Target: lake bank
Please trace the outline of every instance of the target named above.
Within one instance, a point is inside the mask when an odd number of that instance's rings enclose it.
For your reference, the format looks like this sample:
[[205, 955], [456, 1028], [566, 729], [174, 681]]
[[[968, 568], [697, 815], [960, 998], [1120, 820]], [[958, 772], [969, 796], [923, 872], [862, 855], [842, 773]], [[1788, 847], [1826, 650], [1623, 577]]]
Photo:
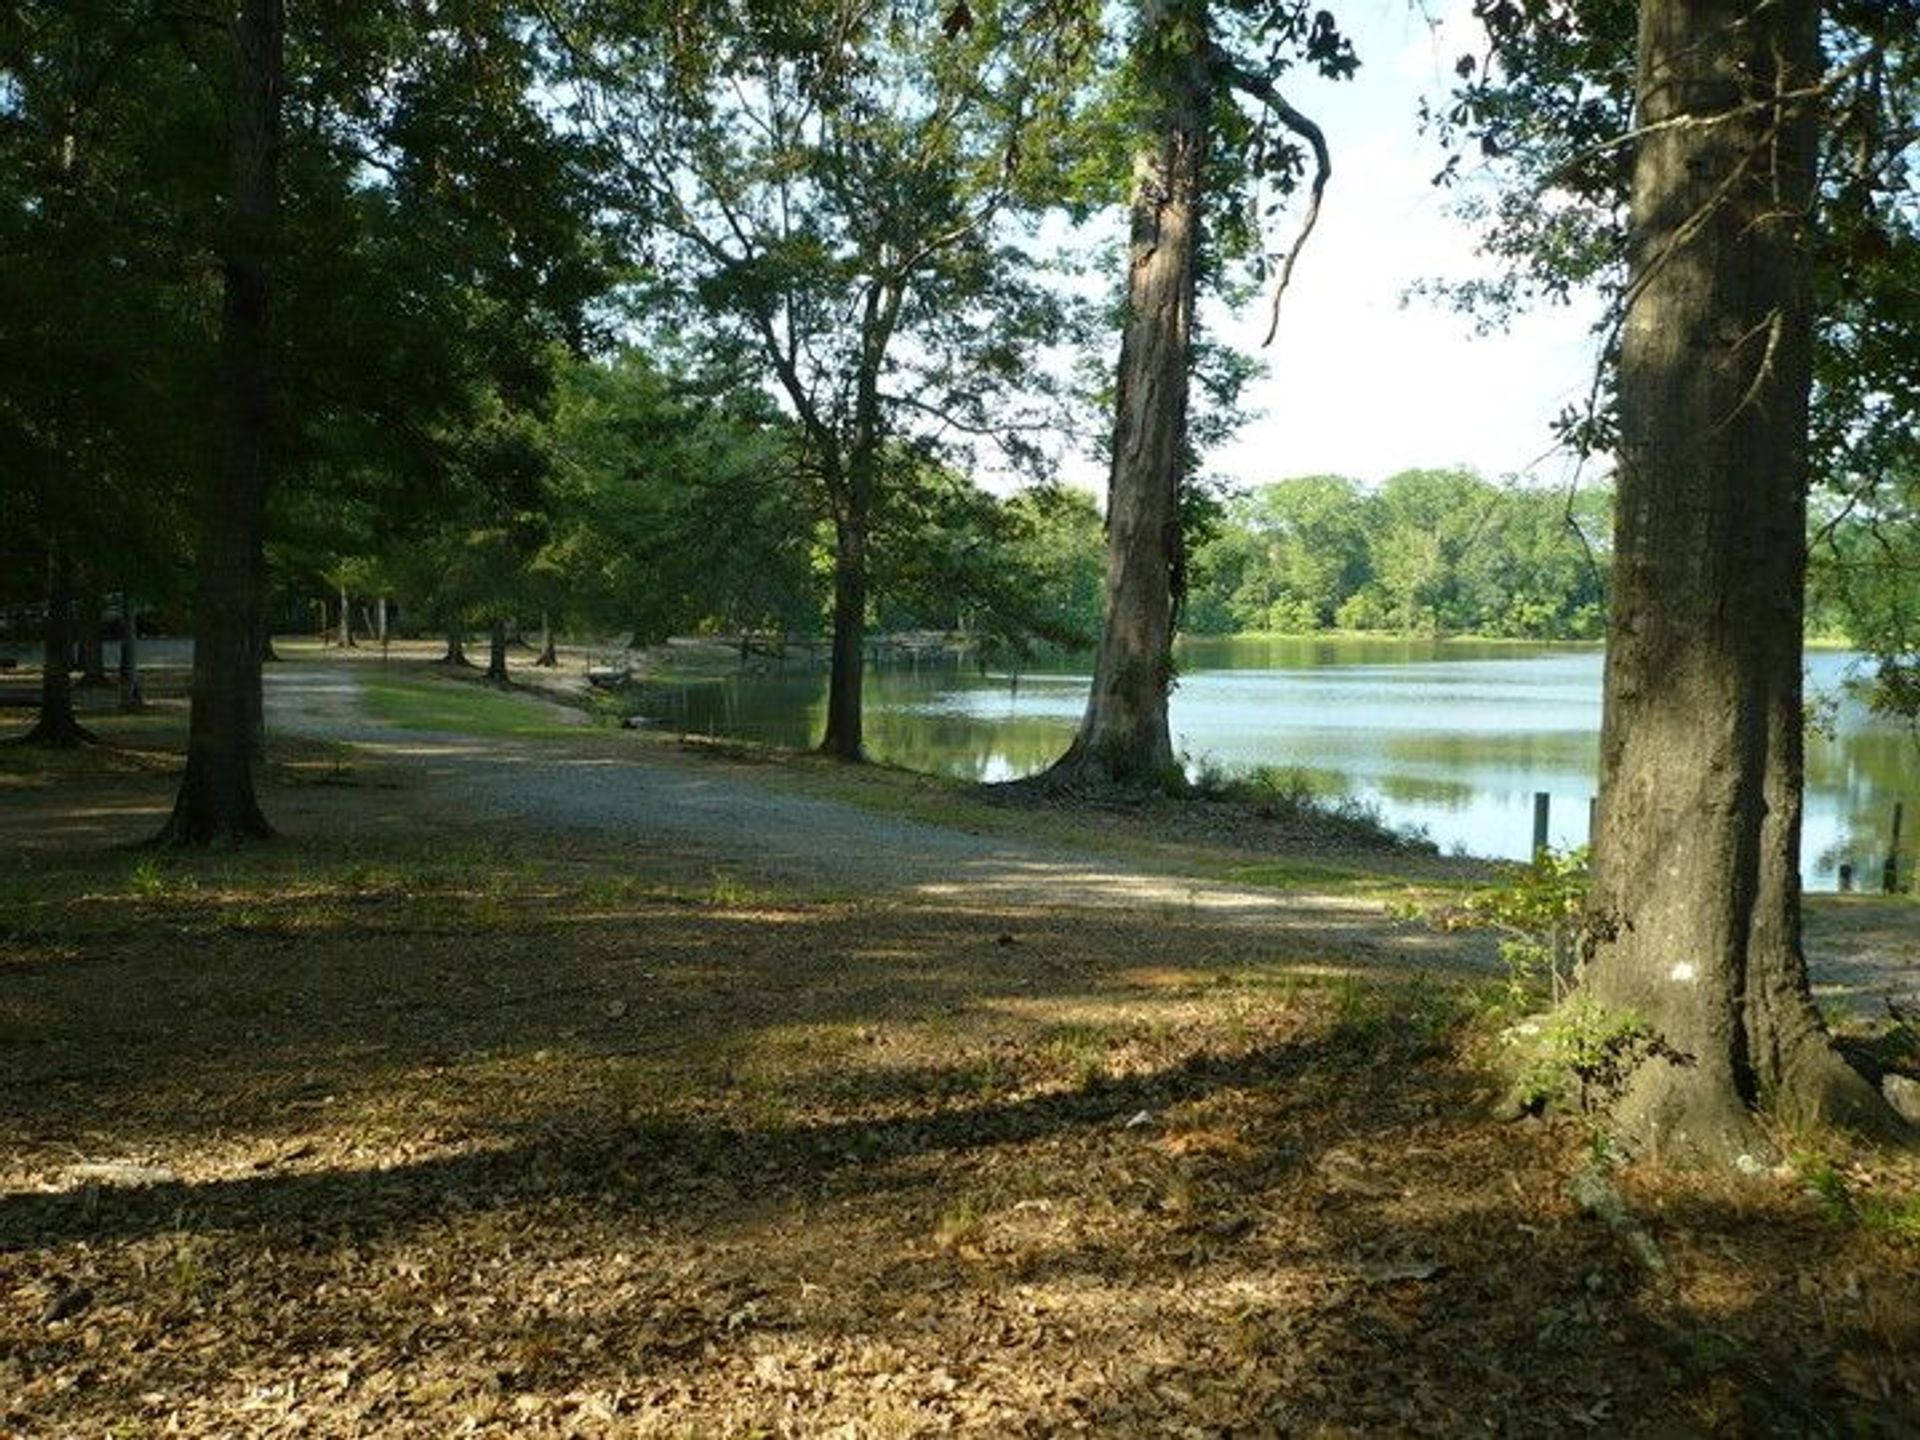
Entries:
[[[1442, 848], [1491, 857], [1524, 858], [1532, 846], [1535, 796], [1550, 796], [1549, 839], [1562, 847], [1585, 842], [1589, 800], [1596, 791], [1603, 651], [1597, 645], [1268, 636], [1184, 639], [1176, 654], [1181, 673], [1169, 705], [1177, 742], [1190, 770], [1273, 768], [1297, 772], [1322, 795], [1375, 808], [1386, 823], [1423, 832]], [[867, 735], [874, 758], [911, 769], [987, 783], [1019, 779], [1049, 765], [1068, 745], [1084, 704], [1090, 665], [1063, 657], [1016, 672], [953, 665], [877, 666], [867, 676]], [[1877, 883], [1895, 802], [1920, 803], [1920, 750], [1907, 730], [1872, 716], [1846, 683], [1859, 662], [1853, 651], [1809, 651], [1810, 692], [1830, 697], [1830, 718], [1809, 740], [1804, 855], [1809, 887], [1837, 889], [1842, 864]], [[668, 661], [635, 691], [630, 703], [654, 723], [688, 733], [803, 749], [815, 743], [824, 717], [824, 682], [818, 671], [769, 667], [678, 670]]]

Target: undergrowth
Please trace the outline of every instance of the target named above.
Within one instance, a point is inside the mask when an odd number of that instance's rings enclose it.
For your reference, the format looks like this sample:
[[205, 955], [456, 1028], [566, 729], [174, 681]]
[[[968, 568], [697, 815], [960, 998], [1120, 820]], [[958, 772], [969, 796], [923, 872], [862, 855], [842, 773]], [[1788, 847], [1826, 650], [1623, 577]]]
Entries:
[[1244, 805], [1261, 819], [1300, 823], [1344, 834], [1349, 839], [1370, 846], [1434, 852], [1436, 848], [1422, 830], [1388, 824], [1377, 803], [1347, 795], [1329, 795], [1316, 788], [1310, 778], [1297, 768], [1262, 765], [1234, 769], [1208, 757], [1186, 759], [1187, 793], [1191, 798]]

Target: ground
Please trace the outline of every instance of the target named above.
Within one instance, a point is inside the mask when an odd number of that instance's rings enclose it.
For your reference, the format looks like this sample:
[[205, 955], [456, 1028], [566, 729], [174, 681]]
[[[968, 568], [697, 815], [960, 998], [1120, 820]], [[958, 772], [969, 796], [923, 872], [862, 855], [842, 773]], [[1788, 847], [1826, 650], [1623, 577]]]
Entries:
[[[944, 785], [582, 727], [538, 702], [455, 687], [408, 661], [348, 663], [297, 650], [273, 681], [275, 745], [263, 792], [284, 838], [261, 850], [201, 857], [118, 847], [158, 828], [177, 769], [178, 713], [103, 722], [124, 748], [72, 758], [0, 753], [0, 1435], [619, 1435], [1920, 1434], [1920, 1180], [1907, 1160], [1784, 1135], [1793, 1163], [1747, 1177], [1620, 1173], [1612, 1181], [1666, 1262], [1658, 1274], [1568, 1196], [1599, 1144], [1586, 1122], [1490, 1120], [1499, 1016], [1487, 941], [1393, 918], [1479, 875], [1438, 861], [1322, 845], [1208, 818], [1033, 811]], [[1820, 908], [1822, 966], [1849, 999], [1911, 977], [1912, 907], [1859, 901]]]

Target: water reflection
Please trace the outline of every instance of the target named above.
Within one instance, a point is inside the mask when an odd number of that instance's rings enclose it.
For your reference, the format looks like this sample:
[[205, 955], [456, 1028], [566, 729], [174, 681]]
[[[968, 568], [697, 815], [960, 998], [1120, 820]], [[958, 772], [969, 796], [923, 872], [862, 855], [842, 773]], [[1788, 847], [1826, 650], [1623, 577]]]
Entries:
[[[1183, 643], [1171, 719], [1188, 764], [1301, 768], [1318, 787], [1374, 802], [1395, 823], [1421, 827], [1441, 846], [1517, 858], [1530, 844], [1534, 792], [1552, 795], [1551, 836], [1561, 845], [1584, 842], [1596, 774], [1602, 656], [1595, 647], [1436, 645], [1429, 642], [1211, 638]], [[1088, 684], [1085, 665], [1057, 660], [1032, 673], [983, 675], [967, 668], [882, 669], [868, 674], [867, 742], [874, 757], [915, 769], [992, 782], [1034, 773], [1062, 753], [1079, 718]], [[1873, 718], [1856, 699], [1840, 699], [1832, 735], [1810, 740], [1805, 854], [1808, 884], [1830, 889], [1843, 861], [1877, 885], [1895, 799], [1920, 800], [1920, 748], [1906, 730]], [[792, 671], [661, 688], [648, 696], [644, 709], [678, 729], [800, 747], [815, 743], [825, 722], [824, 674]], [[1809, 656], [1809, 683], [1823, 692], [1839, 692], [1856, 658], [1836, 651]], [[1910, 850], [1920, 815], [1909, 813], [1906, 843]]]

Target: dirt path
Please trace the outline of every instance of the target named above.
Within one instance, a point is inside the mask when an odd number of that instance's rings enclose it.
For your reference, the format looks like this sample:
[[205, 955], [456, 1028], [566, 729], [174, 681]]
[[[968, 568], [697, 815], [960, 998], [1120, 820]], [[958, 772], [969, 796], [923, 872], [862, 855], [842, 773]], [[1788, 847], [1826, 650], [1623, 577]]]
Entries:
[[1345, 896], [1259, 890], [1155, 873], [1070, 849], [950, 828], [775, 789], [757, 781], [749, 768], [710, 760], [692, 762], [637, 745], [572, 747], [400, 730], [369, 720], [359, 703], [359, 681], [351, 667], [289, 665], [272, 668], [267, 694], [270, 722], [286, 733], [352, 743], [403, 767], [431, 788], [431, 803], [455, 809], [472, 821], [580, 837], [602, 836], [659, 851], [744, 881], [827, 895], [848, 895], [998, 911], [1093, 907], [1177, 915], [1188, 921], [1263, 927], [1282, 935], [1328, 942], [1353, 959], [1420, 967], [1494, 969], [1494, 944], [1484, 935], [1448, 935], [1392, 919], [1379, 902]]
[[[268, 694], [273, 721], [287, 731], [357, 744], [406, 767], [432, 788], [432, 800], [478, 824], [540, 830], [577, 838], [605, 837], [672, 855], [689, 869], [805, 892], [1004, 911], [1095, 907], [1213, 925], [1255, 927], [1289, 938], [1325, 942], [1359, 965], [1498, 971], [1496, 944], [1485, 934], [1444, 934], [1393, 918], [1378, 901], [1349, 896], [1238, 887], [1164, 873], [1045, 843], [970, 832], [783, 791], [762, 782], [750, 768], [709, 759], [695, 761], [638, 745], [560, 746], [404, 731], [377, 724], [365, 715], [354, 668], [337, 664], [274, 667]], [[1887, 996], [1920, 1004], [1920, 917], [1911, 908], [1865, 897], [1810, 906], [1807, 929], [1810, 964], [1823, 1000], [1863, 1013], [1882, 1014]]]

